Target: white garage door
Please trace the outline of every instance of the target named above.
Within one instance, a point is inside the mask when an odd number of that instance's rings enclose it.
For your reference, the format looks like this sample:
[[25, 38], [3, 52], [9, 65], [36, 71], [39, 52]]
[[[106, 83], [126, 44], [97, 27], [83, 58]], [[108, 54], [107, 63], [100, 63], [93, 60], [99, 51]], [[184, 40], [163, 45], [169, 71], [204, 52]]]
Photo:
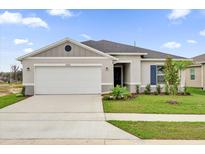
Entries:
[[64, 66], [39, 66], [35, 67], [35, 94], [97, 94], [101, 93], [101, 67], [89, 66], [68, 66], [70, 67]]

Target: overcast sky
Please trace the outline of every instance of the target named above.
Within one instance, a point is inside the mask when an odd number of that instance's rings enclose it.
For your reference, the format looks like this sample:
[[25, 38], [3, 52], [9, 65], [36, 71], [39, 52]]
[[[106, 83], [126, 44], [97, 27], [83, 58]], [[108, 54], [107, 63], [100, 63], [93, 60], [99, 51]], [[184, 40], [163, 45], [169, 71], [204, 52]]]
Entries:
[[188, 58], [205, 53], [205, 10], [0, 10], [0, 71], [9, 71], [11, 65], [16, 64], [20, 65], [20, 63], [15, 60], [16, 57], [33, 51], [39, 48], [64, 38], [69, 37], [78, 41], [91, 40], [98, 40], [105, 39], [109, 40], [133, 45], [135, 40], [137, 46], [160, 51], [172, 54], [188, 57]]

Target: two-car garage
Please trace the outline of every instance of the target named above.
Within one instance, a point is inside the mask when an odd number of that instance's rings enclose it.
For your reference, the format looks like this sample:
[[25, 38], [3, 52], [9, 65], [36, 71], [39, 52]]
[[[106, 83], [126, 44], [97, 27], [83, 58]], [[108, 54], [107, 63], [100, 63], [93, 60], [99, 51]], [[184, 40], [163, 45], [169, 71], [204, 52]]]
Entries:
[[78, 64], [68, 64], [70, 65], [62, 64], [53, 64], [55, 65], [49, 64], [43, 64], [39, 65], [35, 65], [34, 78], [34, 93], [37, 94], [100, 94], [101, 92], [101, 65], [97, 64], [84, 64], [86, 65]]

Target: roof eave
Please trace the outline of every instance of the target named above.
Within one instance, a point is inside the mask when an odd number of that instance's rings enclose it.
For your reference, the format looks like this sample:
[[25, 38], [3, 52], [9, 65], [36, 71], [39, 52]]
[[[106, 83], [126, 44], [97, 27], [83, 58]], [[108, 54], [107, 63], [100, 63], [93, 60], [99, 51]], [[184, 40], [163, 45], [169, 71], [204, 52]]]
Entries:
[[143, 55], [147, 55], [147, 53], [115, 53], [111, 52], [107, 54], [112, 55], [135, 55], [139, 56]]

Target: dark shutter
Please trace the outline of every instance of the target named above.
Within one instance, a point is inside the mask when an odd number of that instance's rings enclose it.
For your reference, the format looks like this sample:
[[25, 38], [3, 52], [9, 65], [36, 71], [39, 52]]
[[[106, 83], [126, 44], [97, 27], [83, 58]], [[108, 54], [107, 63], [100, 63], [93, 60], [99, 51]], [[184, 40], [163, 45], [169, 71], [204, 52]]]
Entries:
[[156, 85], [156, 65], [151, 65], [150, 68], [151, 74], [150, 72], [150, 77], [151, 85]]

